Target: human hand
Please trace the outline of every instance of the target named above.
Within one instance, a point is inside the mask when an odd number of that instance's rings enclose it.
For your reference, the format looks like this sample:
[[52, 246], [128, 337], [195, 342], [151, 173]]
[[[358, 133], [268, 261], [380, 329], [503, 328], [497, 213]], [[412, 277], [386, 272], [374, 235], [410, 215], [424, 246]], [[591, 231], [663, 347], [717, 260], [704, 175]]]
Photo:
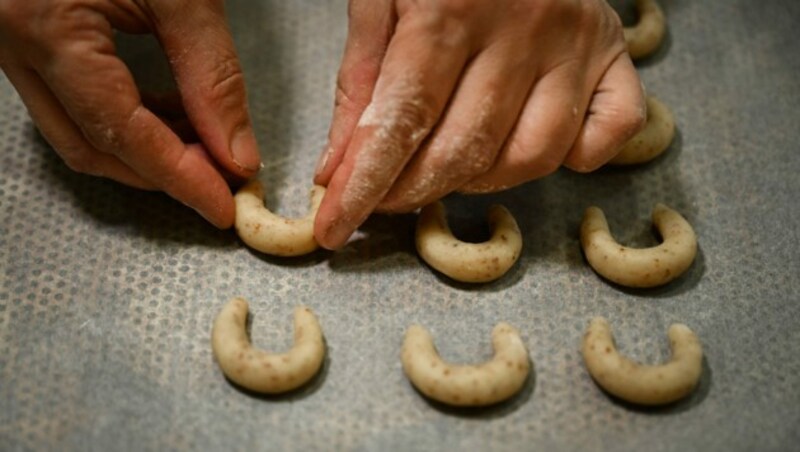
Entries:
[[327, 194], [316, 217], [315, 235], [322, 247], [338, 249], [373, 210], [406, 213], [454, 191], [473, 193], [499, 191], [550, 174], [563, 165], [581, 173], [595, 170], [613, 157], [619, 148], [644, 125], [645, 109], [641, 83], [627, 52], [619, 17], [604, 0], [351, 0], [349, 33], [338, 80], [334, 115], [329, 135], [329, 146], [320, 159], [314, 183], [327, 185]]
[[[109, 178], [134, 187], [163, 191], [194, 209], [217, 227], [226, 228], [232, 225], [235, 213], [233, 199], [223, 174], [246, 178], [258, 171], [260, 159], [248, 114], [243, 76], [225, 19], [222, 0], [0, 0], [0, 66], [17, 90], [41, 133], [71, 168], [79, 172]], [[154, 33], [168, 57], [180, 96], [175, 108], [166, 108], [169, 119], [159, 117], [159, 108], [147, 108], [127, 66], [116, 56], [113, 35], [115, 28], [126, 33]], [[185, 116], [201, 143], [184, 143], [178, 135], [180, 116]]]

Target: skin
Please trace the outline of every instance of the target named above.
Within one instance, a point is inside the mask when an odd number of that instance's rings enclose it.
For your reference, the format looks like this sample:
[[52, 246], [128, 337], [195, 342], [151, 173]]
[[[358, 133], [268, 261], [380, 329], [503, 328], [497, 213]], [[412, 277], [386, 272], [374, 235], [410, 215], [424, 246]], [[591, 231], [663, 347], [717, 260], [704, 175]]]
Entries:
[[248, 303], [242, 298], [232, 298], [221, 310], [215, 319], [213, 326], [211, 343], [214, 356], [223, 372], [230, 380], [247, 389], [263, 393], [283, 393], [297, 388], [308, 382], [320, 370], [325, 354], [325, 347], [319, 322], [308, 307], [296, 307], [294, 314], [294, 345], [288, 352], [280, 354], [268, 353], [252, 346], [246, 330], [246, 321], [248, 313]]
[[313, 186], [310, 195], [310, 206], [309, 213], [303, 218], [292, 219], [279, 216], [268, 210], [264, 204], [264, 191], [260, 182], [255, 180], [250, 182], [240, 189], [234, 197], [236, 208], [235, 228], [240, 238], [250, 247], [264, 253], [280, 256], [297, 256], [310, 253], [317, 249], [318, 245], [313, 235], [313, 228], [314, 218], [325, 191], [325, 187]]
[[639, 364], [619, 354], [615, 346], [608, 321], [600, 316], [591, 321], [583, 338], [582, 351], [586, 366], [595, 381], [605, 390], [615, 396], [632, 403], [643, 405], [661, 405], [674, 402], [689, 395], [695, 388], [702, 373], [702, 362], [703, 352], [698, 338], [687, 326], [680, 324], [672, 324], [668, 331], [672, 353], [670, 361], [661, 365], [648, 366]]
[[595, 271], [607, 279], [623, 286], [645, 288], [663, 285], [681, 276], [692, 264], [697, 252], [697, 238], [690, 224], [678, 213], [662, 204], [656, 204], [652, 215], [653, 223], [664, 240], [659, 246], [640, 249], [631, 248], [620, 245], [611, 234], [604, 213], [598, 207], [588, 207], [581, 224], [580, 237], [582, 248], [589, 263]]
[[522, 388], [530, 371], [530, 361], [527, 350], [516, 329], [504, 321], [495, 326], [492, 333], [492, 342], [495, 354], [491, 360], [479, 365], [455, 365], [444, 362], [436, 350], [430, 333], [419, 325], [413, 325], [407, 330], [402, 348], [401, 357], [404, 371], [410, 380], [418, 390], [430, 398], [449, 405], [460, 406], [484, 406], [494, 404], [510, 398]]
[[492, 235], [488, 241], [481, 243], [469, 243], [458, 240], [453, 235], [447, 222], [444, 206], [441, 202], [435, 202], [423, 208], [418, 219], [416, 231], [416, 245], [419, 255], [432, 267], [455, 280], [472, 283], [487, 282], [500, 278], [512, 267], [519, 257], [522, 246], [522, 237], [516, 222], [508, 210], [498, 205], [491, 207], [489, 214], [489, 219]]
[[328, 144], [319, 161], [315, 182], [328, 188], [316, 220], [315, 235], [323, 248], [340, 248], [371, 212], [409, 212], [455, 191], [474, 193], [498, 191], [550, 174], [562, 165], [580, 172], [594, 171], [608, 161], [644, 125], [644, 99], [640, 82], [627, 51], [619, 17], [604, 0], [351, 0], [349, 33], [337, 84], [336, 101]]
[[[19, 93], [38, 129], [71, 169], [82, 173], [109, 178], [142, 189], [163, 191], [195, 210], [217, 227], [229, 228], [234, 222], [234, 201], [225, 178], [250, 178], [259, 169], [260, 159], [248, 113], [243, 77], [220, 0], [0, 0], [0, 66]], [[116, 54], [113, 38], [114, 29], [132, 33], [153, 33], [168, 57], [179, 91], [161, 98], [144, 95], [139, 91], [129, 70]]]

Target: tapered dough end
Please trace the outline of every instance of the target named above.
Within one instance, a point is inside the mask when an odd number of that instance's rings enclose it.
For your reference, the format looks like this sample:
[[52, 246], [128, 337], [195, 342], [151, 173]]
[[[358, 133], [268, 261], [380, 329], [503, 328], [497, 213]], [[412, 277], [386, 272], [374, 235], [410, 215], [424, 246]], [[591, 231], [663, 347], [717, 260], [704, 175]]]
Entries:
[[648, 56], [655, 52], [660, 46], [666, 33], [666, 20], [663, 11], [655, 0], [636, 0], [636, 7], [638, 15], [638, 20], [636, 25], [624, 28], [624, 36], [628, 47], [628, 51], [632, 59], [637, 60]]

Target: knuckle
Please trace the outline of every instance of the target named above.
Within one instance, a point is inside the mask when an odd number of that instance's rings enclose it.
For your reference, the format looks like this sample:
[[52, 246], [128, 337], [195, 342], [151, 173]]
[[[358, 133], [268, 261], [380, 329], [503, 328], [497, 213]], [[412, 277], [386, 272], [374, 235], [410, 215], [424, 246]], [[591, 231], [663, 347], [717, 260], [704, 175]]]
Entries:
[[620, 134], [626, 141], [638, 133], [644, 128], [647, 121], [647, 113], [642, 101], [623, 110], [619, 117], [619, 122], [618, 129]]
[[446, 172], [456, 178], [473, 177], [485, 173], [493, 167], [497, 153], [497, 140], [485, 131], [474, 131], [474, 132], [462, 135], [457, 134], [438, 137], [431, 142], [431, 151], [436, 157], [434, 161], [434, 167]]
[[[645, 127], [647, 120], [647, 115], [646, 108], [643, 103], [630, 103], [632, 104], [620, 105], [614, 110], [610, 111], [600, 122], [601, 126], [604, 130], [609, 148], [618, 148], [631, 139]], [[600, 153], [605, 154], [612, 149], [602, 149]]]
[[349, 111], [364, 109], [368, 103], [368, 99], [365, 98], [356, 93], [363, 93], [363, 90], [354, 90], [348, 88], [352, 85], [344, 81], [342, 77], [338, 77], [337, 79], [334, 102], [335, 101], [335, 108], [342, 108]]
[[476, 5], [475, 0], [443, 0], [439, 2], [439, 7], [441, 12], [449, 17], [458, 18], [464, 18], [474, 13]]
[[537, 161], [532, 165], [536, 171], [538, 176], [543, 177], [554, 173], [560, 168], [562, 163], [560, 159], [551, 158], [550, 156], [546, 158], [542, 158]]
[[393, 141], [418, 143], [432, 128], [438, 117], [435, 101], [430, 97], [423, 95], [391, 99], [387, 103], [386, 108], [377, 108], [378, 112], [384, 118], [385, 130]]
[[92, 175], [100, 175], [97, 163], [88, 153], [81, 150], [71, 149], [73, 150], [65, 150], [61, 151], [61, 156], [68, 168], [78, 173]]
[[207, 92], [211, 97], [211, 100], [222, 106], [239, 107], [245, 100], [245, 91], [244, 76], [240, 65], [237, 56], [230, 51], [224, 51], [214, 64], [211, 77], [208, 81]]
[[[525, 169], [525, 171], [533, 177], [543, 177], [555, 173], [560, 167], [562, 163], [559, 152], [550, 151], [542, 152], [536, 149], [541, 149], [541, 147], [532, 144], [523, 139], [517, 139], [510, 142], [508, 152], [513, 155], [521, 156], [519, 165]], [[548, 150], [553, 148], [546, 147]]]
[[436, 120], [436, 116], [433, 109], [430, 104], [424, 101], [415, 102], [413, 101], [407, 101], [402, 103], [398, 111], [396, 132], [410, 137], [412, 142], [419, 142], [432, 128]]

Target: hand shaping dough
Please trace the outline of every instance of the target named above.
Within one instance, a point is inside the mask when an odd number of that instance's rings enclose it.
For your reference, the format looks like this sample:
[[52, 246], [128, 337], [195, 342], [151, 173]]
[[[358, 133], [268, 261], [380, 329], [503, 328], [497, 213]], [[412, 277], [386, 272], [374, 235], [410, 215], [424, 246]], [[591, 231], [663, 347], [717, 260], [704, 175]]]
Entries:
[[668, 334], [672, 351], [672, 358], [668, 363], [655, 366], [646, 366], [638, 364], [619, 354], [615, 346], [608, 322], [603, 317], [596, 317], [591, 321], [583, 339], [582, 352], [587, 369], [597, 383], [610, 394], [632, 403], [646, 405], [659, 405], [674, 402], [690, 394], [696, 386], [702, 373], [702, 350], [698, 338], [686, 325], [674, 324], [669, 328]]
[[580, 238], [584, 253], [591, 267], [602, 276], [620, 285], [631, 287], [653, 287], [665, 284], [680, 276], [690, 267], [696, 255], [697, 247], [696, 236], [691, 226], [680, 214], [662, 204], [657, 204], [652, 213], [653, 222], [663, 239], [663, 243], [652, 248], [636, 249], [622, 246], [612, 237], [603, 211], [596, 207], [589, 207], [586, 211], [581, 225]]
[[240, 189], [234, 197], [236, 208], [235, 229], [242, 240], [252, 248], [268, 254], [280, 256], [296, 256], [310, 253], [317, 249], [318, 245], [313, 235], [314, 219], [326, 189], [318, 185], [313, 187], [311, 193], [310, 210], [306, 217], [295, 219], [289, 219], [276, 215], [267, 209], [264, 204], [264, 189], [259, 181], [253, 180]]
[[662, 10], [655, 0], [636, 0], [636, 7], [639, 17], [638, 23], [634, 26], [624, 28], [624, 36], [628, 46], [628, 51], [632, 59], [639, 59], [647, 56], [654, 52], [660, 45], [663, 40], [666, 28], [664, 15]]
[[492, 237], [488, 241], [481, 243], [469, 243], [458, 240], [453, 235], [447, 222], [444, 205], [438, 201], [423, 208], [418, 219], [416, 231], [416, 245], [419, 254], [430, 266], [456, 280], [464, 282], [486, 282], [494, 280], [505, 274], [513, 265], [519, 257], [522, 246], [521, 234], [516, 222], [510, 212], [502, 206], [492, 206], [489, 213], [489, 223], [492, 230]]
[[282, 354], [271, 354], [253, 347], [247, 334], [245, 325], [248, 312], [248, 303], [242, 298], [233, 298], [224, 306], [215, 319], [212, 331], [212, 347], [213, 353], [223, 372], [230, 380], [247, 389], [263, 393], [282, 393], [298, 388], [310, 380], [319, 370], [323, 361], [325, 350], [321, 329], [317, 319], [308, 307], [296, 307], [294, 314], [294, 344], [290, 351]]
[[652, 96], [648, 96], [646, 100], [647, 112], [647, 121], [644, 129], [637, 134], [623, 146], [619, 153], [608, 163], [612, 165], [632, 165], [644, 163], [654, 159], [664, 152], [670, 145], [673, 140], [675, 132], [675, 124], [673, 115], [667, 106]]
[[459, 366], [446, 363], [440, 358], [429, 332], [420, 326], [414, 324], [407, 330], [402, 349], [401, 358], [404, 370], [409, 379], [418, 390], [430, 398], [446, 404], [458, 406], [481, 406], [490, 405], [508, 399], [520, 390], [524, 384], [530, 371], [530, 360], [526, 349], [516, 329], [507, 323], [501, 322], [496, 325], [492, 333], [492, 342], [495, 354], [492, 359], [480, 365], [465, 365]]

